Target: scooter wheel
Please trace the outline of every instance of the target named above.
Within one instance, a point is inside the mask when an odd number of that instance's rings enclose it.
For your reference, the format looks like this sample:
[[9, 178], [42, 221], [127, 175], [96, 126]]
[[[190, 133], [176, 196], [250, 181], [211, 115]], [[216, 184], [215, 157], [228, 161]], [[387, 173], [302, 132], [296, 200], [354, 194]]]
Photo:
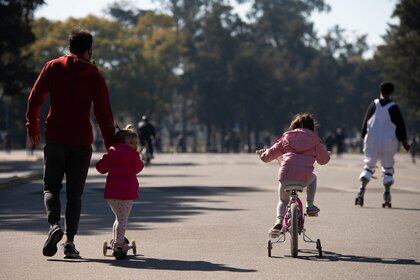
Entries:
[[133, 253], [133, 255], [136, 255], [137, 253], [136, 242], [134, 241], [132, 241], [132, 245], [131, 245]]

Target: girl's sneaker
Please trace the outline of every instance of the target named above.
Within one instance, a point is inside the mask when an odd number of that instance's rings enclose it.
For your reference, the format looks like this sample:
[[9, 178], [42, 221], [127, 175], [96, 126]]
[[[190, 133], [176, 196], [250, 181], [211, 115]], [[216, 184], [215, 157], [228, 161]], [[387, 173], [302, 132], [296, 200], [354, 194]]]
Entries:
[[270, 238], [276, 238], [280, 236], [282, 228], [282, 224], [281, 223], [277, 223], [279, 224], [275, 224], [269, 231], [269, 234]]
[[308, 216], [313, 216], [311, 217], [317, 216], [320, 211], [320, 210], [317, 206], [313, 205], [306, 207], [306, 212]]

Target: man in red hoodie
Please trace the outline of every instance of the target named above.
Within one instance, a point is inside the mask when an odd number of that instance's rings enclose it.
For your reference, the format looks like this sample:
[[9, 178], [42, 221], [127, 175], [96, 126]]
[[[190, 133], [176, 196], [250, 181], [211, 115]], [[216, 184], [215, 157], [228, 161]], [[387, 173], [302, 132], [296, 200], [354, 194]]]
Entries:
[[42, 251], [45, 256], [53, 256], [57, 251], [57, 244], [62, 238], [64, 234], [59, 223], [61, 214], [60, 195], [64, 173], [66, 177], [66, 191], [67, 199], [65, 220], [67, 239], [63, 247], [65, 256], [69, 258], [78, 258], [79, 254], [74, 245], [74, 237], [77, 233], [81, 209], [81, 199], [91, 159], [93, 136], [90, 118], [92, 105], [107, 149], [112, 143], [114, 135], [114, 124], [106, 82], [96, 66], [91, 63], [93, 38], [87, 30], [73, 29], [69, 37], [69, 48], [70, 54], [47, 62], [41, 71], [29, 95], [26, 116], [26, 126], [31, 143], [35, 145], [40, 142], [40, 108], [47, 94], [49, 95], [50, 103], [49, 111], [46, 119], [44, 157], [44, 199], [50, 230]]

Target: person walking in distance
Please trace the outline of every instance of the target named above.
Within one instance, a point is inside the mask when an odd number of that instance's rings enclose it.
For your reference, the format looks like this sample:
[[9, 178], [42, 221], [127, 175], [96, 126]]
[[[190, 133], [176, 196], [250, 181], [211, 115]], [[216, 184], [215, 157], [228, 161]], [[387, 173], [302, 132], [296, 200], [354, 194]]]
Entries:
[[90, 114], [92, 105], [106, 148], [111, 146], [115, 133], [113, 117], [106, 83], [104, 78], [95, 65], [91, 63], [93, 39], [92, 35], [89, 31], [80, 29], [73, 29], [69, 36], [69, 54], [49, 61], [43, 67], [29, 95], [26, 116], [26, 124], [28, 135], [32, 144], [37, 145], [40, 141], [40, 108], [47, 94], [49, 95], [50, 101], [49, 111], [46, 119], [44, 157], [44, 202], [50, 227], [43, 249], [43, 256], [53, 256], [57, 251], [57, 244], [62, 238], [64, 234], [60, 226], [61, 206], [60, 201], [60, 192], [64, 175], [66, 176], [66, 204], [65, 219], [66, 241], [63, 245], [65, 258], [76, 258], [80, 257], [74, 243], [74, 238], [77, 233], [81, 210], [82, 196], [92, 153], [91, 145], [93, 141], [92, 125], [90, 121]]
[[153, 141], [155, 138], [155, 128], [149, 121], [147, 117], [148, 116], [143, 115], [140, 122], [139, 121], [137, 130], [140, 142], [140, 144], [142, 148], [146, 148], [146, 151], [150, 154], [150, 158], [153, 159], [154, 157]]

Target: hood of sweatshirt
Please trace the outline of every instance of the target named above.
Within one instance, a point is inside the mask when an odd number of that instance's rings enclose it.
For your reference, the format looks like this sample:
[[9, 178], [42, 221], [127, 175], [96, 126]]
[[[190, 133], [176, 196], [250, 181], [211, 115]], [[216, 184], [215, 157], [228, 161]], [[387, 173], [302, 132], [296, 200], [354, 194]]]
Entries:
[[114, 164], [125, 164], [130, 162], [133, 160], [133, 156], [137, 156], [138, 152], [134, 150], [126, 144], [118, 143], [113, 146], [112, 145], [108, 151], [108, 154], [111, 162]]
[[94, 65], [91, 63], [81, 59], [76, 56], [72, 55], [67, 55], [59, 58], [60, 62], [69, 73], [74, 76], [81, 77], [87, 76], [92, 74], [98, 72], [98, 68]]
[[321, 142], [321, 140], [315, 133], [310, 130], [304, 129], [294, 129], [294, 130], [284, 133], [283, 138], [285, 142], [286, 142], [288, 146], [299, 153], [304, 152], [313, 148]]

